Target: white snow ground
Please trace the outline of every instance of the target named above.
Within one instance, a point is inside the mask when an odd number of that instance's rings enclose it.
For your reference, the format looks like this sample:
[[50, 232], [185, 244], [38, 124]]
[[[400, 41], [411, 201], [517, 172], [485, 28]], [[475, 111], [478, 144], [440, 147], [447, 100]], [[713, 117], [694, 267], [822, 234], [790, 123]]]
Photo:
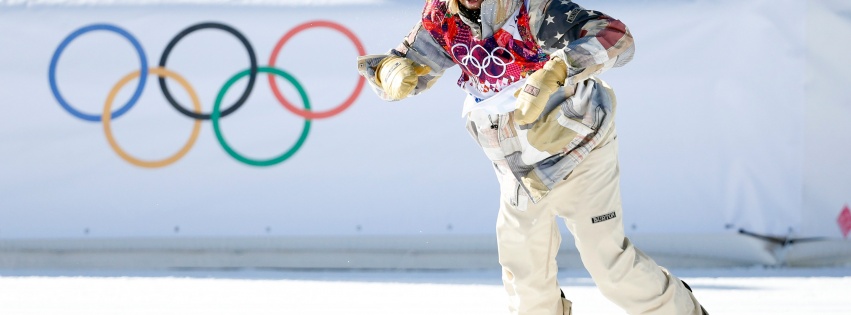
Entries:
[[[158, 314], [315, 314], [394, 315], [437, 314], [446, 315], [507, 314], [505, 293], [502, 288], [498, 270], [472, 271], [336, 271], [229, 270], [193, 270], [146, 272], [35, 271], [0, 271], [0, 314]], [[671, 270], [694, 287], [697, 296], [713, 315], [792, 314], [851, 314], [851, 268], [813, 269], [782, 269], [756, 267], [743, 269]], [[597, 291], [587, 274], [578, 270], [561, 270], [560, 282], [565, 292], [574, 302], [574, 314], [624, 314]]]

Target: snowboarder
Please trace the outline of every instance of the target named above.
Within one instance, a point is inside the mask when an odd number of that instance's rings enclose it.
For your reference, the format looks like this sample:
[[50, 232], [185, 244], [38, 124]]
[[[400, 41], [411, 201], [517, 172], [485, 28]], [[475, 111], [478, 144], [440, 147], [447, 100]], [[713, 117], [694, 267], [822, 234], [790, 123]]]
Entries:
[[624, 235], [617, 155], [617, 135], [614, 124], [616, 100], [613, 90], [597, 76], [611, 68], [623, 66], [631, 60], [634, 52], [633, 37], [623, 23], [599, 11], [588, 10], [569, 0], [427, 0], [420, 20], [400, 45], [386, 54], [358, 57], [358, 69], [381, 99], [395, 101], [424, 92], [449, 68], [458, 65], [462, 73], [457, 84], [468, 93], [462, 111], [468, 130], [493, 164], [501, 188], [501, 198], [497, 226], [498, 252], [511, 313], [521, 315], [552, 315], [571, 314], [571, 301], [565, 298], [557, 282], [556, 256], [561, 239], [556, 217], [564, 218], [584, 265], [603, 294], [630, 314], [700, 315], [706, 313], [686, 285], [635, 247]]

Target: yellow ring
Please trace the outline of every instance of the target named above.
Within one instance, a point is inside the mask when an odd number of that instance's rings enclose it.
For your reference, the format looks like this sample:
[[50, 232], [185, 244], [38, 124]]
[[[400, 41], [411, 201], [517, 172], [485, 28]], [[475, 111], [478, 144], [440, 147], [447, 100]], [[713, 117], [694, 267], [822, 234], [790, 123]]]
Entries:
[[[175, 154], [162, 160], [154, 161], [147, 161], [136, 158], [128, 154], [118, 145], [111, 132], [111, 108], [116, 96], [123, 86], [132, 80], [140, 76], [140, 71], [138, 70], [123, 77], [112, 89], [107, 97], [101, 119], [106, 137], [110, 146], [121, 158], [130, 163], [139, 167], [152, 168], [164, 167], [175, 162], [184, 156], [192, 147], [197, 139], [200, 132], [201, 121], [196, 119], [188, 142]], [[181, 76], [164, 68], [159, 67], [155, 68], [150, 68], [148, 72], [159, 76], [174, 79], [187, 91], [191, 99], [195, 113], [201, 113], [201, 107], [200, 102], [194, 90], [185, 79]]]

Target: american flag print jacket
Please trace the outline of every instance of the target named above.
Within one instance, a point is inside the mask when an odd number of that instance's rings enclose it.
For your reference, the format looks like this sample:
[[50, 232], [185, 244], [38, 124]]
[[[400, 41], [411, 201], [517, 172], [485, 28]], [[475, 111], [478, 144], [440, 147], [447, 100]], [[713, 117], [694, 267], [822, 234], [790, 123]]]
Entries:
[[[568, 79], [565, 85], [551, 96], [544, 111], [534, 124], [521, 126], [513, 120], [513, 111], [465, 111], [467, 129], [493, 163], [498, 174], [510, 174], [515, 181], [513, 188], [503, 182], [503, 196], [513, 203], [538, 202], [559, 182], [567, 178], [572, 171], [613, 129], [616, 100], [612, 89], [596, 76], [611, 68], [623, 66], [632, 59], [634, 52], [633, 38], [626, 26], [620, 21], [598, 11], [588, 10], [569, 0], [483, 0], [480, 21], [472, 21], [461, 14], [450, 12], [449, 5], [453, 0], [427, 0], [420, 20], [399, 45], [386, 53], [407, 58], [431, 68], [431, 73], [420, 77], [412, 95], [423, 93], [451, 67], [459, 65], [463, 73], [458, 83], [469, 94], [467, 102], [483, 102], [499, 98], [513, 97], [513, 88], [553, 56], [559, 56], [568, 63]], [[378, 55], [371, 59], [360, 61], [359, 70], [379, 97], [388, 100], [376, 82], [374, 68], [383, 57]]]

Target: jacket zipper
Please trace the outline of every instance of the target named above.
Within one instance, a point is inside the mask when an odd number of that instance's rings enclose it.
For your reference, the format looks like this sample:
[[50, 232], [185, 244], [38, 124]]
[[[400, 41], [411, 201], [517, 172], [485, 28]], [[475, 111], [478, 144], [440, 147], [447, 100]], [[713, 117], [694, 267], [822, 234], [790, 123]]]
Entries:
[[491, 123], [491, 129], [496, 130], [498, 130], [499, 126], [499, 118], [498, 114], [497, 117], [496, 121], [493, 120], [490, 114], [489, 113], [488, 118]]

